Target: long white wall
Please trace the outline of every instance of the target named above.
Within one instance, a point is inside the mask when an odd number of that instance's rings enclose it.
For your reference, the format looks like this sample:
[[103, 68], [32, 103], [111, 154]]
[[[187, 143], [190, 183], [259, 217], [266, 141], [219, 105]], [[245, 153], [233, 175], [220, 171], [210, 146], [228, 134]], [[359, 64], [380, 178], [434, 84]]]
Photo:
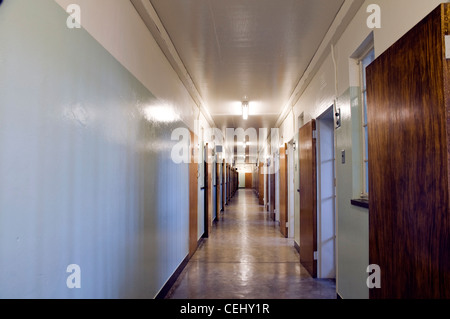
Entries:
[[[175, 164], [171, 159], [172, 146], [178, 141], [171, 141], [172, 130], [182, 127], [194, 130], [195, 120], [199, 119], [204, 128], [210, 127], [152, 37], [131, 3], [123, 0], [69, 1], [57, 0], [15, 0], [3, 2], [0, 9], [0, 146], [0, 298], [154, 298], [188, 253], [189, 173], [187, 164]], [[68, 29], [66, 7], [70, 3], [80, 4], [82, 29]], [[79, 264], [81, 288], [70, 289], [67, 285], [67, 266]], [[199, 238], [204, 230], [199, 222]]]
[[[375, 52], [377, 57], [383, 52], [443, 1], [437, 0], [424, 1], [420, 0], [371, 0], [364, 3], [340, 38], [334, 45], [334, 51], [331, 46], [327, 49], [328, 55], [299, 99], [279, 128], [285, 142], [297, 138], [299, 126], [298, 117], [303, 114], [305, 123], [319, 116], [336, 101], [342, 113], [342, 127], [336, 130], [336, 153], [338, 158], [342, 150], [346, 151], [347, 162], [343, 165], [337, 160], [337, 291], [342, 298], [368, 298], [369, 293], [366, 283], [367, 276], [366, 269], [369, 263], [368, 244], [369, 240], [368, 225], [368, 210], [350, 205], [350, 200], [359, 194], [359, 167], [358, 161], [360, 148], [359, 144], [358, 113], [351, 101], [351, 90], [358, 86], [357, 76], [352, 69], [351, 57], [368, 36], [373, 32]], [[366, 21], [370, 14], [366, 10], [370, 4], [378, 4], [381, 9], [381, 28], [373, 30], [367, 27]], [[299, 244], [299, 201], [296, 195], [295, 240]], [[298, 172], [296, 172], [296, 188], [298, 188]], [[333, 59], [337, 62], [335, 66]]]

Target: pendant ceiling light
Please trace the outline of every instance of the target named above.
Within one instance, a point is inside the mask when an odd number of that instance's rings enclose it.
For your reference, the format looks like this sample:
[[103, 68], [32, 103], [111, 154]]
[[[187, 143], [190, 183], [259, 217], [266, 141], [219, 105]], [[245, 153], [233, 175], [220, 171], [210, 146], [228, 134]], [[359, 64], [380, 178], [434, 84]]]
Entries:
[[246, 120], [248, 119], [249, 113], [249, 103], [247, 101], [243, 101], [245, 102], [242, 102], [242, 109], [243, 119]]

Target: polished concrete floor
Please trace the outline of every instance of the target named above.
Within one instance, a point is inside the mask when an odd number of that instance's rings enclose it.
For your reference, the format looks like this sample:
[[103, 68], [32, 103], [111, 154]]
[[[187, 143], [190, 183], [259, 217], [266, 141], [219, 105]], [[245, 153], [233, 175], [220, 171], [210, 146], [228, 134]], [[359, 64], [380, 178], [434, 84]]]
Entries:
[[283, 238], [276, 223], [269, 220], [268, 214], [263, 207], [258, 205], [258, 200], [252, 190], [243, 190], [238, 191], [218, 220], [214, 225], [210, 238], [204, 240], [166, 297], [174, 299], [336, 299], [335, 280], [314, 280], [299, 262], [299, 255], [294, 246], [293, 240]]

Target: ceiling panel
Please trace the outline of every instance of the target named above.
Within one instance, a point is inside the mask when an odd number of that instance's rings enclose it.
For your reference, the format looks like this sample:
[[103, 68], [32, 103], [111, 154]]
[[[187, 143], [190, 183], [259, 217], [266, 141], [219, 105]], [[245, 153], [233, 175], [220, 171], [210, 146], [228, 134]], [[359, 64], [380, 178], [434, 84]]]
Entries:
[[[219, 128], [230, 127], [272, 127], [283, 109], [326, 34], [344, 0], [154, 0], [150, 0], [185, 66], [193, 80], [216, 124]], [[246, 98], [251, 102], [249, 121], [242, 121], [240, 102]]]

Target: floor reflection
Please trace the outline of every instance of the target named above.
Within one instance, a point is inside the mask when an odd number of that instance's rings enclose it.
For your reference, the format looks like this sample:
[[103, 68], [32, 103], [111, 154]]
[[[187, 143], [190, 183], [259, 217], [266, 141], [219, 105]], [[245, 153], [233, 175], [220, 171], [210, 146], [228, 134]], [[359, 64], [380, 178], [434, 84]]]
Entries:
[[169, 293], [167, 298], [178, 299], [336, 299], [335, 280], [314, 280], [299, 263], [299, 256], [294, 247], [293, 239], [286, 239], [282, 237], [275, 222], [269, 220], [267, 212], [260, 206], [252, 190], [239, 190], [221, 217], [219, 222], [215, 224], [211, 237], [203, 242]]

